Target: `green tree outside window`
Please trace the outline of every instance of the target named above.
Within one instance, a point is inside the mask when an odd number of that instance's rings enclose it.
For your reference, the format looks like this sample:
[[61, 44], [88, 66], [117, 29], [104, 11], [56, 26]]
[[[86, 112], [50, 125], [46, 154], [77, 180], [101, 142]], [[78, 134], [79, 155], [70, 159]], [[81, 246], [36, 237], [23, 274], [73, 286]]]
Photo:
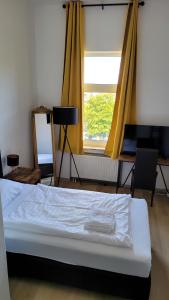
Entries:
[[108, 136], [110, 129], [112, 120], [112, 116], [114, 108], [115, 100], [115, 94], [107, 93], [102, 93], [98, 94], [89, 96], [88, 100], [84, 102], [84, 122], [85, 126], [84, 130], [87, 134], [89, 139], [91, 138], [89, 137], [97, 137], [100, 139], [104, 139]]

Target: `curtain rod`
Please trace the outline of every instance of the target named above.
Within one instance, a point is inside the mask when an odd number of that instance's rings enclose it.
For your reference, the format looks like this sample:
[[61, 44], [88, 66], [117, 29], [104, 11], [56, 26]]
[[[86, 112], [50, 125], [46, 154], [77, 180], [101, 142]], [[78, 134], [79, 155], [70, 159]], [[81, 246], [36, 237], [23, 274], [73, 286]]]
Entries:
[[[130, 3], [125, 2], [123, 3], [110, 3], [94, 4], [83, 4], [82, 7], [102, 7], [103, 10], [105, 6], [125, 6], [131, 3], [129, 2]], [[139, 6], [144, 6], [145, 4], [145, 2], [144, 1], [140, 1], [139, 4]], [[63, 8], [66, 8], [66, 4], [63, 4]]]

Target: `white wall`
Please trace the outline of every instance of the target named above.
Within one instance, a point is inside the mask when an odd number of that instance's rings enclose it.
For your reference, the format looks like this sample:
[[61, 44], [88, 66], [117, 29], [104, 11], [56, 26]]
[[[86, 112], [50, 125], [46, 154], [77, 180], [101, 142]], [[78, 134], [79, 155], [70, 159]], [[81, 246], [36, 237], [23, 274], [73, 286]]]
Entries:
[[[137, 117], [138, 123], [145, 124], [169, 125], [169, 102], [168, 97], [169, 75], [169, 61], [168, 57], [169, 49], [169, 17], [168, 19], [169, 4], [169, 0], [147, 0], [144, 7], [139, 8], [138, 45], [137, 99], [138, 106]], [[34, 0], [34, 31], [35, 75], [35, 98], [38, 104], [44, 104], [51, 106], [60, 104], [63, 70], [65, 31], [65, 11], [62, 7], [62, 1], [46, 0]], [[103, 11], [99, 8], [85, 8], [86, 22], [86, 49], [98, 51], [105, 50], [120, 50], [122, 46], [123, 35], [125, 23], [126, 8], [122, 7], [108, 7]], [[64, 169], [63, 176], [69, 176], [69, 159], [67, 158]], [[159, 175], [157, 187], [163, 187], [161, 180]], [[169, 186], [168, 167], [165, 172]], [[124, 173], [124, 175], [127, 171], [128, 167]]]
[[0, 200], [0, 299], [4, 300], [8, 300], [10, 299], [9, 292], [8, 278], [7, 273], [7, 268], [6, 257], [5, 246], [4, 237], [3, 226], [2, 215], [1, 202], [1, 198]]
[[31, 34], [30, 5], [28, 0], [1, 0], [0, 11], [0, 107], [1, 111], [0, 124], [0, 149], [2, 152], [2, 156], [5, 160], [7, 154], [15, 152], [20, 155], [20, 164], [29, 165], [31, 161], [31, 130], [30, 132], [31, 125], [30, 112], [32, 105], [32, 84], [31, 39]]
[[62, 7], [61, 1], [53, 0], [33, 0], [34, 8], [33, 6], [34, 20], [34, 56], [35, 54], [34, 63], [35, 84], [34, 99], [38, 105], [45, 105], [48, 107], [55, 105], [60, 105], [60, 99], [62, 83], [64, 56], [65, 28], [65, 11]]
[[138, 44], [138, 82], [137, 86], [138, 104], [138, 122], [145, 124], [169, 125], [169, 94], [168, 90], [169, 84], [169, 60], [168, 56], [169, 50], [169, 0], [147, 0], [144, 8], [140, 9], [139, 35]]

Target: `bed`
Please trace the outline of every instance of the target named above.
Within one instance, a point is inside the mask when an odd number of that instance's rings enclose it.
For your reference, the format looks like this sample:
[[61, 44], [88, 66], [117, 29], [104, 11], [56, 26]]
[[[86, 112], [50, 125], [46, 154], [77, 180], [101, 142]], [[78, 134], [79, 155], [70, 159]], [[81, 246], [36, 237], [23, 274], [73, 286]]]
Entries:
[[[6, 245], [8, 253], [8, 266], [9, 274], [21, 276], [34, 276], [39, 278], [58, 281], [56, 282], [108, 293], [130, 299], [140, 299], [145, 300], [149, 298], [150, 285], [151, 279], [150, 275], [151, 269], [151, 251], [147, 207], [145, 200], [131, 198], [130, 209], [130, 221], [132, 241], [132, 247], [119, 247], [109, 244], [109, 242], [103, 243], [99, 240], [95, 241], [88, 239], [84, 240], [80, 237], [76, 238], [70, 234], [62, 236], [61, 234], [54, 235], [47, 227], [38, 225], [33, 222], [29, 223], [29, 216], [27, 217], [27, 210], [23, 204], [28, 198], [31, 203], [31, 189], [50, 190], [63, 199], [62, 193], [66, 193], [70, 199], [78, 197], [90, 198], [92, 204], [92, 199], [99, 199], [107, 197], [117, 197], [110, 194], [47, 187], [26, 185], [11, 182], [10, 184], [16, 185], [16, 189], [14, 188], [15, 197], [12, 201], [8, 201], [8, 205], [3, 205], [3, 209], [5, 233]], [[21, 211], [22, 207], [25, 213], [18, 216], [14, 211]], [[18, 194], [18, 186], [21, 191]], [[27, 222], [23, 221], [25, 216]], [[44, 205], [42, 210], [44, 212]]]

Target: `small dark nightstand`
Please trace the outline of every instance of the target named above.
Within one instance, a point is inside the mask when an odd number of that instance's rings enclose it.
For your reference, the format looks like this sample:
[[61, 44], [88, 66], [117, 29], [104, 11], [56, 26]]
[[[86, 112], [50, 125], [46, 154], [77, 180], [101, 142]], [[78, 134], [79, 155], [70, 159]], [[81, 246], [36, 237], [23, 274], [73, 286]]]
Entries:
[[40, 169], [36, 169], [21, 167], [17, 167], [17, 168], [6, 175], [5, 174], [4, 178], [7, 179], [23, 183], [28, 184], [36, 184], [40, 182], [41, 178], [41, 174]]

